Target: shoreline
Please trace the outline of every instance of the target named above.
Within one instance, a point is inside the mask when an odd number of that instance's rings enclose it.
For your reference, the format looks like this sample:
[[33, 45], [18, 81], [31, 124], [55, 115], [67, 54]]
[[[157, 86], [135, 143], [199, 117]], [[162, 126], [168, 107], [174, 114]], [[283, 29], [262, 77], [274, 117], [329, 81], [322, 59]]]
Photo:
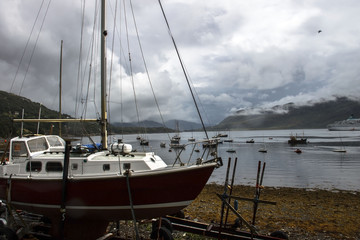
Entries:
[[[280, 187], [264, 187], [261, 191], [260, 200], [276, 202], [277, 205], [259, 204], [256, 216], [255, 226], [258, 228], [260, 234], [268, 235], [273, 232], [280, 230], [286, 233], [290, 239], [360, 239], [360, 224], [358, 220], [360, 219], [360, 191], [340, 190], [336, 189], [332, 190]], [[208, 223], [212, 222], [219, 223], [221, 214], [221, 200], [214, 193], [223, 194], [224, 190], [224, 186], [212, 183], [206, 185], [200, 194], [184, 211], [186, 217], [192, 220]], [[242, 197], [253, 199], [255, 190], [253, 186], [234, 185], [232, 195]], [[238, 201], [239, 208], [238, 211], [248, 222], [252, 219], [253, 207], [253, 202], [247, 201]], [[233, 224], [236, 218], [234, 214], [229, 213], [228, 223]], [[239, 229], [248, 231], [245, 225]]]

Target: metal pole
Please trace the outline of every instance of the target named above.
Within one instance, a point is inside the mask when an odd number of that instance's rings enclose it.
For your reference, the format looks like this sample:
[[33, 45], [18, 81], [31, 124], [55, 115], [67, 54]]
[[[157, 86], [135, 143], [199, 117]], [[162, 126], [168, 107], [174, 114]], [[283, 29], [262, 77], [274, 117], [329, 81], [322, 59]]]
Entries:
[[63, 169], [62, 188], [62, 192], [60, 210], [60, 215], [61, 213], [60, 220], [60, 227], [59, 229], [60, 239], [64, 239], [64, 229], [66, 217], [66, 208], [67, 188], [68, 172], [70, 153], [71, 146], [71, 142], [70, 140], [66, 140], [65, 151], [64, 164]]
[[[60, 58], [60, 65], [59, 82], [59, 119], [61, 119], [62, 107], [62, 63], [63, 45], [63, 40], [61, 40]], [[59, 134], [60, 138], [62, 134], [62, 124], [63, 123], [59, 122]]]
[[[39, 119], [41, 119], [41, 102], [40, 104], [38, 118]], [[40, 122], [38, 122], [37, 127], [37, 134], [39, 134]]]
[[[228, 159], [228, 164], [227, 169], [225, 182], [224, 187], [224, 192], [222, 196], [222, 198], [227, 197], [227, 195], [228, 181], [229, 172], [231, 164], [231, 158]], [[221, 238], [221, 234], [223, 222], [224, 212], [225, 204], [227, 204], [223, 201], [221, 209], [221, 217], [220, 221], [219, 232], [218, 239], [220, 240]]]
[[255, 193], [254, 204], [254, 210], [253, 215], [252, 224], [255, 225], [256, 213], [257, 213], [258, 205], [259, 202], [262, 185], [263, 179], [266, 163], [264, 162], [261, 174], [261, 177], [260, 175], [261, 161], [259, 161], [258, 171], [256, 187]]
[[[236, 171], [237, 163], [238, 158], [236, 156], [233, 169], [231, 184], [230, 187], [229, 197], [230, 196], [228, 200], [229, 205], [230, 204], [232, 192], [233, 191], [233, 187], [235, 176]], [[230, 208], [227, 208], [225, 218], [225, 224], [224, 224], [226, 227], [228, 217], [229, 209]]]
[[126, 179], [128, 191], [130, 206], [131, 208], [131, 212], [133, 220], [134, 228], [135, 228], [136, 240], [140, 240], [140, 237], [136, 221], [136, 218], [133, 204], [131, 192], [129, 180], [130, 170], [129, 168], [124, 174], [126, 175]]
[[106, 0], [102, 0], [101, 19], [101, 129], [102, 145], [103, 149], [107, 149], [107, 110], [106, 97], [107, 99], [106, 90], [106, 41], [107, 31], [105, 26], [106, 22]]
[[[21, 122], [21, 127], [20, 136], [22, 139], [23, 135], [23, 128], [24, 122]], [[24, 119], [24, 109], [22, 109], [22, 119]]]

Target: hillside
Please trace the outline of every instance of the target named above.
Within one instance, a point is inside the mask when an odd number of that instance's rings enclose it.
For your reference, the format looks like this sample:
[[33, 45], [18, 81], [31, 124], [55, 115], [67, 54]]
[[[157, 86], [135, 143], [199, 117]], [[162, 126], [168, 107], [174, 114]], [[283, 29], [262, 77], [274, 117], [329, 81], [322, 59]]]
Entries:
[[[24, 108], [24, 118], [29, 119], [34, 119], [38, 118], [40, 106], [40, 103], [34, 102], [24, 97], [2, 91], [0, 91], [0, 137], [5, 138], [20, 135], [21, 124], [12, 122], [12, 119], [21, 117]], [[162, 127], [159, 123], [149, 121], [145, 121], [146, 124], [139, 129], [138, 124], [127, 124], [123, 125], [119, 124], [109, 126], [109, 134], [118, 134], [139, 133], [170, 132], [175, 131], [170, 129]], [[62, 123], [62, 136], [76, 136], [97, 135], [101, 132], [98, 123]], [[38, 134], [59, 134], [59, 124], [41, 123]], [[45, 106], [41, 105], [41, 119], [55, 119], [59, 118], [59, 112], [49, 109]], [[25, 123], [23, 132], [24, 134], [31, 133], [37, 133], [37, 123]], [[69, 115], [62, 114], [62, 118], [74, 118]], [[146, 125], [152, 125], [150, 127]], [[145, 126], [146, 130], [143, 129]]]
[[[11, 119], [21, 118], [23, 109], [24, 109], [24, 118], [29, 119], [35, 119], [39, 117], [39, 110], [41, 105], [41, 117], [43, 119], [55, 119], [59, 118], [59, 112], [50, 109], [36, 102], [34, 102], [24, 97], [2, 91], [0, 91], [0, 100], [2, 104], [0, 106], [0, 137], [5, 138], [20, 135], [21, 123], [14, 123]], [[80, 131], [84, 135], [91, 134], [99, 131], [98, 123], [88, 123], [84, 125], [77, 123], [62, 123], [62, 131], [63, 135], [78, 135]], [[59, 134], [59, 123], [52, 124], [50, 123], [41, 123], [39, 126], [39, 134]], [[33, 133], [37, 133], [38, 123], [25, 123], [23, 126], [23, 134]], [[62, 119], [72, 118], [70, 115], [62, 114]]]
[[[216, 126], [213, 128], [218, 130], [231, 129], [294, 129], [298, 128], [302, 129], [307, 128], [326, 128], [327, 125], [336, 121], [347, 119], [352, 113], [356, 117], [360, 117], [360, 102], [344, 98], [337, 98], [336, 100], [319, 103], [309, 106], [303, 106], [299, 107], [293, 104], [289, 104], [282, 106], [278, 106], [274, 107], [273, 111], [265, 111], [260, 114], [247, 115], [243, 115], [242, 112], [238, 112], [239, 115], [230, 116], [226, 118]], [[286, 109], [288, 113], [279, 114], [275, 113], [275, 108]]]
[[[360, 117], [360, 102], [344, 98], [337, 98], [336, 100], [319, 103], [312, 105], [299, 107], [291, 103], [281, 106], [276, 106], [270, 111], [263, 111], [258, 114], [246, 115], [243, 111], [239, 111], [236, 115], [227, 117], [217, 125], [213, 127], [207, 127], [208, 130], [222, 131], [227, 130], [254, 129], [286, 129], [325, 128], [330, 123], [348, 118], [352, 114], [356, 117]], [[11, 119], [16, 118], [21, 118], [22, 109], [25, 109], [25, 118], [38, 118], [40, 103], [33, 102], [29, 99], [2, 91], [0, 91], [0, 125], [0, 137], [6, 138], [20, 134], [20, 123], [13, 123]], [[202, 128], [199, 123], [177, 120], [170, 120], [165, 123], [166, 127], [159, 123], [152, 121], [145, 121], [138, 123], [112, 123], [109, 129], [109, 134], [131, 134], [171, 132], [175, 132], [176, 121], [179, 125], [180, 131], [190, 131]], [[79, 136], [99, 134], [100, 130], [97, 123], [89, 123], [85, 124], [76, 123], [68, 124], [64, 123], [62, 129], [63, 135], [74, 135]], [[58, 124], [54, 124], [51, 128], [51, 124], [41, 123], [39, 133], [44, 134], [58, 134], [59, 131]], [[59, 113], [44, 106], [41, 106], [41, 118], [45, 119], [54, 118], [58, 118]], [[24, 126], [24, 133], [36, 133], [37, 129], [37, 123], [26, 123]], [[63, 113], [62, 118], [70, 118], [72, 117]], [[287, 113], [279, 114], [275, 114], [279, 110]]]

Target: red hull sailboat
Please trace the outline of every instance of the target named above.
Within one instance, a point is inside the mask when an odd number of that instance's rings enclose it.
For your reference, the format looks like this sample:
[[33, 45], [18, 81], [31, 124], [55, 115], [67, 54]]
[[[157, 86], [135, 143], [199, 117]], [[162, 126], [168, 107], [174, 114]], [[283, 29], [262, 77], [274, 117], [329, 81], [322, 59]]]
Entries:
[[[101, 118], [89, 121], [99, 121], [101, 126], [102, 150], [93, 152], [87, 151], [70, 151], [71, 145], [69, 141], [65, 142], [61, 137], [53, 135], [37, 135], [14, 137], [10, 142], [8, 161], [3, 161], [0, 167], [0, 198], [11, 209], [16, 209], [44, 215], [52, 221], [53, 236], [56, 240], [61, 238], [70, 239], [95, 239], [103, 235], [110, 220], [147, 219], [175, 213], [189, 205], [201, 191], [211, 175], [215, 167], [219, 166], [221, 159], [217, 157], [217, 151], [213, 148], [205, 148], [203, 154], [193, 163], [190, 159], [185, 162], [180, 162], [180, 157], [176, 155], [175, 164], [167, 165], [160, 157], [151, 152], [134, 152], [131, 145], [120, 142], [108, 145], [107, 132], [106, 86], [105, 41], [106, 34], [105, 25], [105, 17], [102, 17], [101, 32], [101, 79], [102, 83], [101, 100]], [[87, 121], [83, 119], [18, 119], [17, 122], [52, 122]], [[102, 0], [102, 15], [105, 15], [105, 0]]]
[[[204, 165], [195, 165], [187, 167], [167, 167], [162, 169], [149, 171], [139, 172], [134, 171], [130, 176], [115, 174], [99, 174], [95, 177], [86, 175], [80, 176], [69, 176], [67, 183], [66, 216], [72, 218], [88, 218], [94, 217], [105, 220], [132, 219], [128, 189], [131, 193], [135, 215], [138, 219], [145, 219], [162, 216], [175, 213], [189, 205], [197, 196], [203, 188], [217, 164], [213, 163]], [[0, 178], [0, 198], [9, 201], [13, 207], [31, 212], [45, 215], [50, 218], [57, 218], [61, 204], [62, 186], [62, 176], [43, 178], [44, 173], [39, 172], [34, 174], [30, 177], [30, 173], [26, 175], [14, 175]], [[127, 176], [129, 179], [129, 189], [127, 187]]]

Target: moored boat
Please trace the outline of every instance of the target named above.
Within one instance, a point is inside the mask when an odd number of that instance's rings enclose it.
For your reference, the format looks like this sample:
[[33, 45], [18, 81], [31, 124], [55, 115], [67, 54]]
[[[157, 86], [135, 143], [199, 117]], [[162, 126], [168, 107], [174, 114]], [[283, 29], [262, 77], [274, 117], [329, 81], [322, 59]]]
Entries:
[[295, 136], [291, 135], [289, 141], [288, 139], [288, 144], [292, 145], [303, 144], [307, 144], [307, 138], [298, 138]]

